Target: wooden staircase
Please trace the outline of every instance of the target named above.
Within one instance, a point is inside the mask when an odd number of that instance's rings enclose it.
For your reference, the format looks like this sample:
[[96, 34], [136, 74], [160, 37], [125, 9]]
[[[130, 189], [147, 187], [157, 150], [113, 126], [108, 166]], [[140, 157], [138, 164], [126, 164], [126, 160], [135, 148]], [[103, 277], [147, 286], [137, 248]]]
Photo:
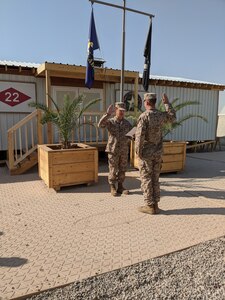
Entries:
[[[30, 169], [38, 163], [38, 158], [37, 151], [28, 156], [19, 163], [14, 168], [10, 169], [10, 175], [19, 175], [24, 173], [28, 170]], [[9, 164], [7, 160], [6, 162], [9, 168]]]
[[38, 163], [38, 157], [37, 152], [38, 144], [43, 144], [43, 137], [42, 126], [40, 122], [41, 118], [41, 114], [42, 114], [40, 110], [36, 110], [30, 114], [23, 119], [11, 128], [8, 131], [8, 153], [7, 164], [11, 175], [17, 175], [22, 174], [34, 166]]
[[[38, 163], [38, 157], [37, 152], [39, 144], [43, 144], [43, 126], [41, 125], [42, 111], [40, 110], [35, 110], [8, 130], [8, 147], [7, 164], [11, 175], [17, 175], [22, 174]], [[104, 129], [98, 128], [97, 125], [102, 114], [101, 112], [87, 112], [83, 117], [82, 123], [83, 125], [81, 130], [75, 128], [72, 132], [71, 141], [77, 143], [83, 143], [95, 146], [101, 149], [105, 149], [108, 134]], [[51, 125], [50, 123], [46, 131], [49, 145], [53, 143], [53, 136], [56, 143], [60, 141], [58, 133], [54, 132]]]

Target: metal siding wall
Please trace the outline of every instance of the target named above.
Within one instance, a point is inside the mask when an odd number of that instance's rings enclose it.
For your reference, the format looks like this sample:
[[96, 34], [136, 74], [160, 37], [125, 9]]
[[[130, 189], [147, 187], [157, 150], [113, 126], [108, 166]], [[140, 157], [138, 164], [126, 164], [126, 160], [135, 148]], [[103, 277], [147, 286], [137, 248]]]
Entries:
[[[198, 101], [201, 103], [198, 105], [187, 106], [177, 113], [177, 118], [179, 119], [189, 114], [198, 114], [203, 116], [209, 119], [207, 123], [202, 120], [198, 118], [192, 118], [184, 122], [182, 126], [179, 127], [166, 137], [167, 139], [179, 141], [180, 140], [190, 141], [205, 140], [214, 140], [216, 131], [217, 121], [218, 102], [219, 96], [219, 91], [212, 90], [208, 90], [185, 88], [181, 87], [161, 86], [150, 86], [149, 92], [153, 92], [157, 94], [159, 100], [164, 92], [168, 95], [169, 99], [172, 100], [176, 98], [180, 98], [180, 102], [187, 101]], [[120, 90], [120, 83], [115, 84], [108, 84], [108, 90], [106, 94], [107, 98], [106, 106], [107, 106], [115, 101], [115, 97], [109, 95], [116, 94], [116, 90]], [[125, 84], [124, 89], [126, 91], [134, 91], [134, 85], [130, 84]], [[143, 100], [144, 93], [142, 85], [139, 85], [139, 94]]]
[[7, 130], [17, 123], [29, 114], [27, 113], [0, 113], [0, 151], [3, 150], [7, 150]]
[[[219, 92], [215, 91], [195, 89], [164, 86], [150, 86], [150, 92], [156, 92], [159, 99], [164, 91], [167, 94], [170, 100], [177, 98], [181, 99], [182, 101], [193, 100], [199, 101], [202, 105], [189, 106], [177, 113], [177, 117], [179, 118], [188, 114], [199, 114], [204, 116], [208, 119], [208, 123], [196, 118], [186, 121], [183, 125], [178, 128], [171, 134], [167, 136], [168, 139], [177, 140], [195, 141], [198, 140], [211, 140], [215, 139], [217, 120], [217, 116]], [[0, 113], [0, 150], [7, 150], [7, 130], [28, 114], [21, 113]], [[32, 82], [36, 82], [37, 94], [37, 101], [40, 103], [45, 103], [45, 78], [37, 78], [30, 76], [25, 76], [6, 74], [0, 74], [0, 80], [11, 81]], [[106, 108], [112, 103], [120, 99], [116, 99], [116, 90], [120, 89], [120, 83], [106, 83]], [[125, 91], [134, 91], [134, 84], [125, 84]], [[139, 84], [139, 95], [143, 98], [144, 93], [142, 86]], [[46, 129], [45, 132], [45, 141], [46, 139]]]
[[[218, 96], [219, 92], [217, 91], [206, 90], [186, 88], [173, 87], [155, 86], [150, 86], [150, 92], [155, 92], [160, 100], [163, 91], [167, 94], [170, 100], [177, 98], [179, 98], [181, 103], [185, 101], [199, 101], [200, 105], [187, 106], [177, 113], [177, 118], [179, 119], [189, 114], [198, 114], [203, 116], [209, 119], [207, 123], [202, 120], [198, 118], [192, 118], [184, 122], [182, 126], [179, 127], [166, 137], [167, 139], [176, 140], [194, 141], [201, 140], [214, 140], [216, 131], [217, 120], [218, 100]], [[143, 100], [144, 92], [141, 85], [139, 85], [139, 93]]]
[[[111, 83], [105, 83], [105, 87], [106, 91], [105, 93], [106, 97], [106, 111], [108, 107], [108, 106], [113, 103], [115, 102], [115, 84]], [[100, 139], [103, 140], [107, 140], [108, 136], [107, 130], [101, 131], [103, 130], [99, 130]], [[100, 118], [99, 119], [100, 121]]]
[[[7, 130], [17, 123], [25, 117], [26, 117], [28, 113], [12, 113], [0, 112], [0, 151], [3, 150], [7, 150]], [[36, 83], [36, 92], [37, 100], [40, 104], [45, 102], [45, 79], [41, 78], [37, 78], [32, 76], [25, 76], [9, 74], [0, 74], [0, 80], [9, 81], [18, 81], [30, 83]]]
[[105, 84], [106, 92], [106, 110], [110, 104], [114, 103], [115, 99], [115, 85], [111, 83], [107, 83]]
[[44, 103], [45, 105], [46, 101], [46, 91], [45, 82], [45, 78], [36, 78], [37, 95], [37, 102], [40, 103]]

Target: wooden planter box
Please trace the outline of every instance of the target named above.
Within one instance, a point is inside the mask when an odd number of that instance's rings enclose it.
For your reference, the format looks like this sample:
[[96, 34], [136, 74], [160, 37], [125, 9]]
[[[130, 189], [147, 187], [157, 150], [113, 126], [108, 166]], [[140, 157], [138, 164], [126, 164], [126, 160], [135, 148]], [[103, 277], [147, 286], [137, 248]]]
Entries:
[[[163, 155], [162, 159], [163, 159], [161, 171], [161, 173], [165, 173], [183, 171], [185, 166], [186, 156], [186, 143], [184, 142], [164, 142], [163, 145]], [[132, 141], [131, 145], [130, 158], [131, 164], [136, 168], [138, 168], [138, 159], [134, 150], [135, 141]]]
[[70, 149], [57, 149], [58, 145], [38, 145], [38, 152], [39, 175], [44, 181], [49, 188], [53, 188], [59, 191], [62, 186], [66, 186], [82, 184], [86, 183], [87, 184], [99, 181], [98, 180], [98, 152], [97, 148], [82, 144], [77, 144], [78, 148]]

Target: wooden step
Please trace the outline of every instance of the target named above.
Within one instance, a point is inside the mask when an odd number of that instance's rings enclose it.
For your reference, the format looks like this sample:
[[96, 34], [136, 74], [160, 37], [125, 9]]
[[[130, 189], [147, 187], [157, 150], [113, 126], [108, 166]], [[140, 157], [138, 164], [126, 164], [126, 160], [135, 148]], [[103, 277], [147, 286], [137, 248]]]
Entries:
[[10, 170], [10, 175], [19, 175], [24, 173], [30, 169], [38, 163], [38, 157], [37, 152], [34, 152], [21, 162], [14, 168]]

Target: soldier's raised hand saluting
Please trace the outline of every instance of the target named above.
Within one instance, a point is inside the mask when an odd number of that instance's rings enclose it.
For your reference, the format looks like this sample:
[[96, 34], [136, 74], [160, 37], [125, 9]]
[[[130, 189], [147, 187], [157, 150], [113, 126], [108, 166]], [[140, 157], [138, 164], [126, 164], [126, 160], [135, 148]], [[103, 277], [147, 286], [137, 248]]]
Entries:
[[162, 102], [165, 104], [169, 104], [169, 100], [166, 94], [164, 93], [163, 92], [162, 98]]
[[110, 115], [112, 115], [115, 111], [113, 104], [111, 104], [108, 108], [107, 110], [107, 114]]

